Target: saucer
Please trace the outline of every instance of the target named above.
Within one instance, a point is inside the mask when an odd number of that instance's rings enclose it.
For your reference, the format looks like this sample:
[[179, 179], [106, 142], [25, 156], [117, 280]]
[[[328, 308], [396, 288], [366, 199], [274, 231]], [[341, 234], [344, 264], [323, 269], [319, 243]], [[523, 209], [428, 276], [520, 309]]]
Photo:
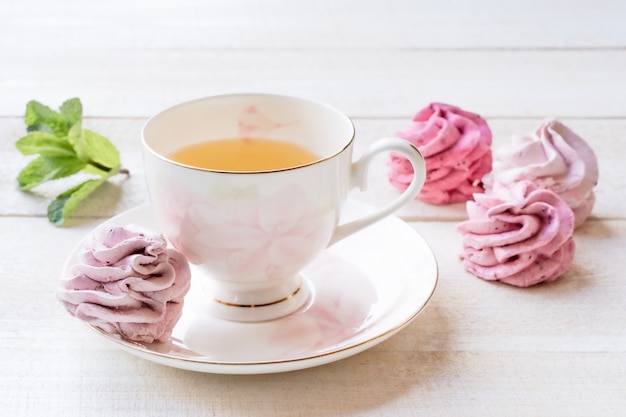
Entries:
[[[202, 273], [193, 267], [191, 289], [186, 296], [182, 315], [173, 330], [169, 342], [146, 344], [129, 341], [107, 333], [96, 327], [89, 326], [105, 339], [131, 354], [153, 362], [177, 368], [202, 372], [228, 374], [255, 374], [291, 371], [327, 364], [361, 352], [387, 339], [408, 325], [424, 308], [432, 296], [436, 286], [438, 272], [435, 257], [425, 240], [407, 224], [395, 217], [391, 216], [346, 238], [327, 249], [301, 273], [311, 290], [310, 298], [300, 309], [289, 315], [275, 320], [248, 323], [224, 320], [207, 313], [205, 292], [201, 285], [202, 279], [192, 279]], [[134, 224], [154, 230], [158, 230], [150, 205], [144, 205], [117, 215], [106, 222], [121, 225]], [[373, 211], [373, 207], [350, 199], [345, 205], [343, 222]], [[68, 257], [62, 276], [67, 276], [69, 268], [77, 259], [79, 245]]]

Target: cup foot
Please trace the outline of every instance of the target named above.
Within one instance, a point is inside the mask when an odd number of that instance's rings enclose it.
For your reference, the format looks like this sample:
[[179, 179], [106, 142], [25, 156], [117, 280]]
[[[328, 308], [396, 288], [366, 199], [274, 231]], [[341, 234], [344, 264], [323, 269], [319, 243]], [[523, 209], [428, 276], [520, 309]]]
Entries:
[[217, 287], [209, 281], [201, 283], [201, 299], [197, 298], [194, 303], [200, 313], [207, 314], [227, 320], [243, 322], [258, 322], [272, 320], [288, 315], [299, 309], [310, 299], [311, 291], [307, 282], [301, 276], [297, 275], [275, 289], [260, 291], [244, 291], [226, 290]]

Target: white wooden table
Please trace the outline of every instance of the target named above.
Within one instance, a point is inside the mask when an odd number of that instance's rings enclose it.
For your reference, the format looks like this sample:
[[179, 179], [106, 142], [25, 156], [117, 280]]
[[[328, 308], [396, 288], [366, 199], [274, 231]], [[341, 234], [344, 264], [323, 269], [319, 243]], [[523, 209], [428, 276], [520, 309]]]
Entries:
[[[326, 1], [178, 0], [144, 1], [4, 0], [0, 4], [0, 163], [0, 276], [4, 285], [0, 295], [0, 411], [6, 416], [291, 416], [318, 415], [409, 416], [623, 416], [626, 412], [626, 197], [626, 3], [620, 0], [543, 1]], [[430, 242], [439, 264], [439, 285], [425, 312], [399, 334], [361, 354], [324, 366], [282, 374], [239, 376], [196, 373], [157, 365], [120, 351], [68, 315], [54, 297], [62, 264], [76, 242], [102, 220], [148, 201], [143, 175], [139, 141], [140, 129], [151, 114], [178, 102], [207, 95], [257, 90], [301, 96], [326, 102], [352, 116], [358, 131], [357, 152], [370, 142], [404, 128], [413, 114], [433, 100], [450, 103], [484, 115], [494, 132], [494, 149], [514, 133], [527, 133], [547, 117], [557, 117], [591, 143], [600, 161], [600, 182], [596, 188], [597, 202], [591, 218], [574, 233], [578, 251], [570, 271], [553, 284], [521, 289], [481, 281], [464, 271], [457, 256], [462, 242], [454, 227], [465, 218], [464, 205], [437, 207], [415, 203], [410, 224]], [[27, 161], [13, 145], [25, 133], [22, 118], [26, 102], [33, 98], [56, 107], [68, 97], [80, 97], [85, 108], [85, 126], [110, 138], [121, 151], [123, 165], [131, 170], [130, 179], [117, 178], [86, 202], [67, 226], [55, 229], [44, 216], [48, 202], [59, 190], [51, 185], [26, 194], [17, 190], [15, 178]], [[383, 160], [370, 173], [373, 184], [368, 194], [355, 197], [375, 205], [390, 197]]]

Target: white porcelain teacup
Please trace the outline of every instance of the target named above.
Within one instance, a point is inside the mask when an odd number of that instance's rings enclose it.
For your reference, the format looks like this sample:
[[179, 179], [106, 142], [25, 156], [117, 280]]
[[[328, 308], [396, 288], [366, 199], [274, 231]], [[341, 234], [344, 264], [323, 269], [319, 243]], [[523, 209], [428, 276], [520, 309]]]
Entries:
[[[211, 299], [207, 304], [211, 313], [223, 318], [240, 321], [263, 321], [287, 315], [301, 307], [309, 299], [310, 291], [299, 272], [329, 245], [387, 216], [416, 197], [425, 179], [425, 164], [420, 152], [407, 141], [393, 138], [376, 141], [356, 162], [351, 162], [355, 130], [351, 120], [340, 112], [324, 104], [299, 98], [267, 94], [234, 94], [205, 98], [181, 104], [161, 112], [148, 121], [142, 132], [146, 178], [155, 216], [164, 235], [191, 263], [196, 265], [211, 282]], [[251, 172], [236, 172], [193, 167], [173, 161], [170, 154], [186, 146], [204, 141], [239, 137], [272, 139], [298, 144], [320, 156], [318, 160], [297, 167]], [[415, 172], [414, 180], [405, 192], [387, 206], [363, 218], [338, 225], [343, 204], [351, 187], [365, 188], [367, 169], [372, 157], [386, 151], [400, 152], [410, 160]]]

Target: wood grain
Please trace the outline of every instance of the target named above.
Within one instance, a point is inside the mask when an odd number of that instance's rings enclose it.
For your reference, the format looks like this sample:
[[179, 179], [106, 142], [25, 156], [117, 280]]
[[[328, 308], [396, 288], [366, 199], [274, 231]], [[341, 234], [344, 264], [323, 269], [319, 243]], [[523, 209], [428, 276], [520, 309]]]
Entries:
[[[111, 0], [106, 2], [22, 0], [0, 2], [0, 230], [2, 234], [0, 272], [5, 285], [0, 295], [0, 411], [10, 416], [316, 416], [623, 416], [626, 405], [626, 327], [624, 319], [626, 228], [626, 93], [626, 3], [618, 0], [525, 1], [323, 0], [280, 1], [222, 0]], [[139, 135], [148, 117], [171, 105], [204, 95], [258, 90], [321, 99], [351, 116], [357, 129], [355, 157], [374, 141], [404, 129], [412, 116], [431, 101], [448, 102], [485, 116], [494, 135], [494, 150], [516, 135], [530, 132], [546, 118], [557, 117], [592, 145], [600, 163], [600, 175], [592, 218], [575, 231], [576, 253], [571, 269], [554, 283], [523, 289], [482, 281], [464, 270], [458, 258], [462, 240], [455, 227], [466, 218], [465, 205], [433, 206], [415, 201], [398, 213], [430, 243], [439, 264], [439, 282], [431, 303], [413, 323], [389, 340], [351, 358], [312, 369], [273, 375], [235, 376], [194, 373], [157, 365], [122, 352], [65, 312], [55, 295], [65, 257], [84, 235], [110, 216], [150, 201], [144, 181]], [[44, 218], [49, 201], [70, 183], [64, 180], [26, 193], [17, 190], [15, 177], [28, 160], [15, 149], [14, 142], [25, 133], [22, 118], [26, 102], [33, 98], [54, 106], [75, 95], [84, 102], [86, 127], [110, 138], [119, 150], [131, 177], [118, 176], [82, 205], [66, 227], [55, 228]], [[380, 156], [370, 168], [368, 191], [350, 196], [378, 207], [398, 195], [388, 184], [386, 159]]]
[[626, 7], [620, 1], [604, 0], [597, 1], [577, 0], [568, 2], [533, 0], [516, 3], [486, 0], [480, 2], [408, 0], [379, 1], [373, 0], [353, 0], [331, 1], [301, 0], [297, 2], [232, 0], [190, 0], [145, 2], [114, 0], [86, 7], [78, 0], [58, 0], [53, 3], [34, 1], [14, 2], [3, 7], [4, 25], [0, 26], [0, 38], [9, 46], [28, 50], [59, 49], [60, 44], [71, 50], [85, 47], [136, 50], [148, 48], [171, 49], [423, 49], [538, 49], [622, 48], [626, 42], [626, 30], [622, 22]]
[[[54, 296], [64, 255], [91, 226], [86, 224], [52, 233], [45, 219], [0, 218], [4, 238], [12, 242], [15, 253], [46, 253], [37, 264], [25, 263], [28, 258], [0, 259], [0, 270], [17, 272], [12, 276], [19, 284], [14, 291], [0, 292], [2, 314], [0, 366], [4, 369], [0, 384], [0, 404], [20, 415], [36, 415], [45, 408], [59, 415], [99, 415], [102, 409], [122, 415], [203, 415], [208, 410], [230, 415], [302, 415], [324, 414], [333, 415], [411, 415], [429, 410], [435, 414], [475, 413], [496, 403], [514, 415], [540, 415], [548, 411], [558, 416], [580, 415], [592, 405], [604, 415], [620, 415], [623, 396], [625, 364], [623, 360], [626, 337], [621, 309], [610, 307], [622, 305], [626, 288], [620, 277], [620, 265], [607, 266], [601, 262], [603, 255], [626, 242], [626, 221], [590, 222], [577, 231], [578, 254], [571, 270], [557, 282], [524, 290], [481, 281], [463, 271], [456, 255], [461, 240], [452, 232], [454, 222], [414, 222], [414, 227], [431, 242], [440, 266], [440, 281], [433, 301], [416, 321], [393, 338], [356, 357], [314, 369], [275, 375], [241, 377], [199, 374], [161, 367], [121, 352], [64, 312]], [[52, 236], [56, 245], [41, 236]]]
[[[144, 182], [140, 141], [141, 130], [147, 118], [97, 118], [87, 117], [84, 123], [86, 127], [108, 137], [120, 149], [123, 165], [130, 170], [130, 176], [118, 175], [98, 193], [98, 198], [86, 201], [77, 213], [77, 217], [105, 218], [150, 201]], [[597, 200], [592, 214], [594, 218], [624, 218], [626, 211], [626, 178], [620, 174], [622, 155], [626, 154], [626, 121], [622, 119], [563, 119], [564, 123], [587, 141], [596, 153], [601, 169], [599, 182], [595, 190]], [[0, 182], [7, 197], [0, 205], [0, 215], [45, 215], [48, 202], [70, 185], [71, 181], [61, 181], [40, 187], [29, 193], [19, 191], [14, 180], [29, 159], [21, 155], [14, 147], [14, 141], [25, 134], [22, 119], [12, 118], [0, 118], [0, 136], [8, 139], [0, 143], [0, 154], [7, 156], [6, 162], [0, 166]], [[358, 157], [366, 147], [378, 139], [391, 136], [406, 128], [411, 118], [355, 118], [354, 122], [357, 130], [354, 157]], [[398, 196], [398, 191], [389, 185], [387, 178], [387, 158], [380, 157], [373, 162], [369, 175], [369, 187], [364, 193], [354, 192], [352, 197], [379, 207]], [[521, 119], [487, 118], [494, 137], [493, 151], [511, 140], [511, 136], [530, 134], [544, 120], [539, 118]], [[464, 205], [436, 206], [415, 201], [398, 213], [404, 218], [421, 220], [460, 219], [466, 217]]]
[[40, 50], [35, 58], [19, 49], [4, 51], [2, 59], [12, 64], [0, 67], [3, 96], [0, 106], [0, 115], [20, 116], [28, 100], [35, 99], [56, 107], [69, 97], [80, 96], [88, 114], [94, 116], [148, 117], [174, 104], [203, 96], [239, 92], [270, 92], [307, 97], [328, 103], [352, 117], [411, 117], [414, 111], [433, 101], [448, 102], [471, 109], [487, 117], [569, 117], [618, 118], [626, 114], [626, 96], [621, 88], [626, 67], [626, 54], [618, 50], [589, 50], [573, 51], [551, 50], [497, 51], [347, 50], [162, 50], [144, 49], [134, 51], [112, 48], [84, 48], [78, 53], [71, 50]]

